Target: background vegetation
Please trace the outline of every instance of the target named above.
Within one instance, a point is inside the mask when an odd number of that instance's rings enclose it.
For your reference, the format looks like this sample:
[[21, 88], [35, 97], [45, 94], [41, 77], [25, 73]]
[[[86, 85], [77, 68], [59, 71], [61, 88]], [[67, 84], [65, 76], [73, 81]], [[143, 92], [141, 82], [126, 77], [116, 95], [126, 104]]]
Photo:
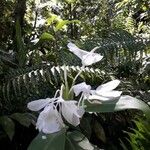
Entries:
[[[115, 78], [122, 80], [120, 88], [125, 94], [129, 94], [142, 100], [148, 103], [150, 96], [150, 88], [149, 90], [150, 80], [149, 75], [150, 73], [149, 64], [150, 59], [149, 55], [150, 51], [150, 2], [146, 0], [62, 0], [1, 0], [0, 5], [0, 94], [0, 145], [3, 149], [26, 150], [32, 139], [36, 136], [37, 132], [34, 128], [35, 121], [35, 116], [28, 111], [26, 106], [29, 101], [41, 98], [51, 97], [63, 81], [63, 68], [60, 67], [64, 64], [68, 65], [68, 76], [70, 81], [80, 69], [81, 64], [78, 59], [69, 52], [66, 45], [70, 41], [76, 43], [79, 47], [88, 51], [96, 46], [100, 46], [97, 52], [105, 57], [102, 61], [91, 68], [87, 68], [80, 76], [79, 81], [82, 79], [95, 86]], [[143, 116], [138, 111], [124, 111], [122, 112], [105, 114], [92, 114], [92, 117], [87, 115], [85, 120], [81, 120], [81, 126], [83, 134], [87, 136], [92, 143], [100, 148], [108, 149], [146, 149], [150, 143], [150, 137], [145, 135], [150, 129], [145, 125], [149, 122], [142, 121]], [[137, 121], [132, 121], [134, 119]]]

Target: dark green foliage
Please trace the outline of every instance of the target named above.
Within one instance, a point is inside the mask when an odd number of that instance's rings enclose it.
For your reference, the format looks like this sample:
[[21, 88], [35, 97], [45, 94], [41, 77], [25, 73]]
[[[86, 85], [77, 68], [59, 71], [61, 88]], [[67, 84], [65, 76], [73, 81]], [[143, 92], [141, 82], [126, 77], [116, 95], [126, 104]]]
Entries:
[[116, 29], [114, 30], [107, 31], [107, 33], [106, 37], [94, 37], [90, 39], [86, 39], [86, 41], [84, 41], [85, 49], [91, 50], [94, 47], [99, 46], [99, 49], [96, 51], [100, 53], [104, 56], [103, 62], [104, 60], [105, 64], [106, 67], [106, 63], [107, 63], [109, 67], [115, 67], [119, 66], [128, 62], [134, 63], [137, 58], [137, 57], [141, 58], [144, 52], [142, 51], [144, 50], [146, 51], [149, 47], [150, 49], [150, 40], [148, 39], [143, 39], [139, 37], [135, 37], [126, 31], [121, 29]]
[[[25, 114], [18, 114], [21, 112], [25, 113], [28, 111], [26, 106], [29, 101], [35, 100], [41, 98], [52, 97], [56, 91], [64, 81], [64, 70], [62, 65], [67, 65], [68, 79], [69, 83], [71, 83], [76, 74], [81, 70], [81, 61], [69, 51], [66, 45], [70, 41], [75, 43], [82, 49], [89, 51], [99, 45], [99, 49], [95, 51], [105, 56], [100, 63], [95, 64], [92, 68], [86, 67], [76, 82], [85, 81], [94, 88], [105, 82], [116, 78], [121, 79], [122, 83], [120, 87], [124, 94], [129, 94], [147, 102], [149, 101], [149, 86], [150, 82], [149, 75], [149, 58], [143, 59], [143, 54], [149, 54], [150, 44], [150, 39], [145, 34], [149, 34], [150, 16], [149, 10], [150, 4], [148, 0], [108, 0], [76, 0], [57, 0], [61, 7], [47, 6], [37, 9], [34, 0], [1, 0], [0, 3], [0, 93], [0, 147], [5, 147], [5, 149], [26, 150], [31, 140], [35, 137], [37, 133], [30, 124], [32, 119], [34, 125], [35, 118], [26, 118]], [[130, 135], [131, 145], [139, 149], [148, 145], [149, 132], [148, 122], [142, 120], [136, 121], [137, 127], [130, 121], [140, 112], [130, 111], [124, 111], [119, 113], [97, 114], [85, 114], [81, 121], [80, 127], [81, 131], [88, 139], [91, 143], [97, 145], [101, 148], [108, 149], [120, 150], [121, 148], [119, 139], [121, 139], [123, 145], [125, 137], [129, 137], [121, 130], [130, 131], [129, 127], [135, 128]], [[47, 22], [42, 25], [37, 26], [38, 22], [43, 17]], [[62, 20], [51, 20], [52, 15], [60, 16]], [[39, 42], [35, 43], [31, 41], [39, 37]], [[128, 150], [130, 148], [129, 143], [125, 142]], [[73, 140], [66, 141], [74, 144]], [[42, 4], [48, 0], [41, 0]], [[5, 126], [4, 120], [9, 123]], [[8, 137], [14, 141], [9, 141]], [[69, 129], [71, 131], [75, 129]]]
[[[64, 67], [62, 66], [54, 67], [46, 66], [41, 69], [38, 69], [34, 71], [28, 72], [27, 73], [16, 76], [11, 79], [6, 81], [1, 87], [1, 91], [3, 94], [0, 98], [4, 101], [1, 102], [2, 104], [5, 108], [7, 112], [11, 112], [24, 110], [28, 101], [35, 99], [50, 97], [54, 97], [53, 96], [55, 92], [61, 85], [64, 81]], [[81, 81], [86, 81], [87, 83], [91, 83], [96, 86], [103, 82], [110, 79], [109, 75], [104, 72], [99, 70], [100, 69], [95, 69], [86, 67], [83, 71], [78, 80]], [[70, 66], [66, 66], [67, 71], [68, 79], [71, 85], [71, 83], [76, 74], [81, 70], [81, 67], [77, 66], [78, 67]], [[10, 108], [9, 106], [11, 106], [11, 110]]]

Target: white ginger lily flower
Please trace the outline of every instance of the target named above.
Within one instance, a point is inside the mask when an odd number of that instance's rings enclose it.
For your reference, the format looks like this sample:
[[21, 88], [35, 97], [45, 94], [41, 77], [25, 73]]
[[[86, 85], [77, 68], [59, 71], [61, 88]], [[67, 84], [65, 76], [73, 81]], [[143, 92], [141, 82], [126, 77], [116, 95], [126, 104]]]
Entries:
[[114, 90], [120, 83], [120, 81], [118, 80], [115, 80], [111, 81], [101, 85], [99, 87], [98, 86], [96, 90], [91, 90], [92, 95], [88, 97], [90, 98], [88, 99], [96, 99], [101, 101], [103, 102], [107, 101], [106, 102], [108, 101], [117, 100], [120, 96], [122, 92], [123, 91], [118, 91]]
[[89, 100], [87, 101], [92, 102], [92, 100], [98, 100], [102, 102], [107, 102], [115, 100], [119, 100], [118, 99], [120, 96], [122, 92], [122, 91], [113, 90], [120, 84], [120, 81], [118, 80], [114, 80], [109, 82], [108, 82], [97, 87], [96, 90], [91, 90], [91, 86], [86, 84], [87, 83], [83, 82], [79, 84], [73, 86], [73, 90], [76, 96], [78, 96], [82, 91], [82, 95], [84, 96], [82, 104], [83, 102], [84, 104], [84, 100]]
[[82, 60], [82, 64], [83, 66], [87, 66], [92, 65], [92, 64], [97, 62], [101, 60], [103, 57], [104, 56], [99, 55], [101, 54], [95, 53], [93, 52], [99, 47], [96, 47], [92, 50], [89, 52], [83, 50], [79, 48], [74, 44], [70, 42], [71, 43], [67, 43], [69, 44], [67, 45], [70, 51], [72, 52], [78, 57]]
[[[62, 97], [59, 97], [55, 98], [49, 98], [37, 100], [30, 102], [29, 102], [27, 107], [31, 110], [34, 111], [38, 111], [42, 109], [44, 110], [40, 113], [40, 114], [37, 120], [36, 127], [38, 129], [44, 133], [48, 134], [49, 133], [53, 133], [61, 130], [64, 126], [63, 119], [62, 121], [61, 115], [63, 115], [63, 116], [66, 120], [67, 121], [74, 126], [75, 126], [79, 125], [80, 121], [80, 119], [83, 115], [84, 113], [84, 109], [77, 106], [76, 104], [77, 102], [72, 100], [68, 101], [65, 101]], [[59, 104], [59, 111], [58, 113], [57, 107]]]

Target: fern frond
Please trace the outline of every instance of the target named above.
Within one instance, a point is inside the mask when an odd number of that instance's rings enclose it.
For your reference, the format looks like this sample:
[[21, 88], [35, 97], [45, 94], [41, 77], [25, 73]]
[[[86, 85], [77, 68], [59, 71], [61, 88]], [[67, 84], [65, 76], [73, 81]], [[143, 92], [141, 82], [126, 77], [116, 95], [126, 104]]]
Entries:
[[107, 37], [103, 38], [98, 37], [86, 40], [85, 42], [84, 40], [84, 45], [85, 49], [89, 49], [89, 50], [96, 46], [99, 46], [99, 49], [96, 51], [103, 55], [105, 59], [105, 63], [107, 63], [112, 65], [116, 64], [115, 65], [129, 61], [134, 61], [139, 54], [138, 53], [138, 52], [142, 52], [140, 54], [144, 53], [149, 46], [150, 48], [150, 39], [145, 38], [135, 37], [126, 31], [119, 29], [118, 30], [112, 31], [109, 32]]
[[[0, 87], [1, 92], [2, 94], [1, 98], [3, 101], [2, 100], [2, 105], [4, 104], [9, 107], [7, 108], [9, 113], [10, 112], [9, 108], [10, 104], [12, 109], [20, 108], [24, 107], [27, 102], [31, 100], [42, 98], [51, 97], [53, 96], [55, 91], [59, 88], [64, 81], [64, 66], [59, 66], [53, 67], [47, 66], [47, 67], [33, 71], [17, 76], [16, 77], [9, 80]], [[103, 82], [110, 79], [109, 75], [104, 72], [97, 69], [86, 67], [83, 71], [79, 77], [77, 82], [81, 82], [86, 81], [87, 83], [91, 83], [95, 86], [102, 83]], [[81, 67], [77, 66], [66, 66], [68, 81], [69, 82], [71, 83], [75, 76], [81, 69]], [[16, 106], [19, 105], [18, 107]]]

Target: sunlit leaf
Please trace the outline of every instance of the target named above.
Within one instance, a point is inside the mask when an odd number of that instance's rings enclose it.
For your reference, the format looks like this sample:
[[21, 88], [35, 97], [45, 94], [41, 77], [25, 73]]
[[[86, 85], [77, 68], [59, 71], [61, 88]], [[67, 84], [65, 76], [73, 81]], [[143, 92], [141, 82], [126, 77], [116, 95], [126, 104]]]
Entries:
[[55, 28], [56, 31], [60, 30], [66, 25], [72, 23], [78, 23], [79, 25], [80, 21], [78, 20], [70, 20], [72, 21], [66, 20], [59, 20]]
[[66, 0], [66, 2], [71, 3], [73, 3], [77, 1], [78, 0]]
[[67, 20], [62, 20], [58, 22], [55, 29], [57, 31], [61, 29], [67, 24], [70, 22]]
[[47, 19], [47, 24], [50, 25], [56, 20], [57, 16], [58, 15], [53, 15], [55, 14], [51, 15], [52, 16]]
[[49, 33], [46, 32], [42, 34], [40, 38], [40, 40], [45, 41], [53, 40], [54, 39], [53, 35], [52, 35]]

